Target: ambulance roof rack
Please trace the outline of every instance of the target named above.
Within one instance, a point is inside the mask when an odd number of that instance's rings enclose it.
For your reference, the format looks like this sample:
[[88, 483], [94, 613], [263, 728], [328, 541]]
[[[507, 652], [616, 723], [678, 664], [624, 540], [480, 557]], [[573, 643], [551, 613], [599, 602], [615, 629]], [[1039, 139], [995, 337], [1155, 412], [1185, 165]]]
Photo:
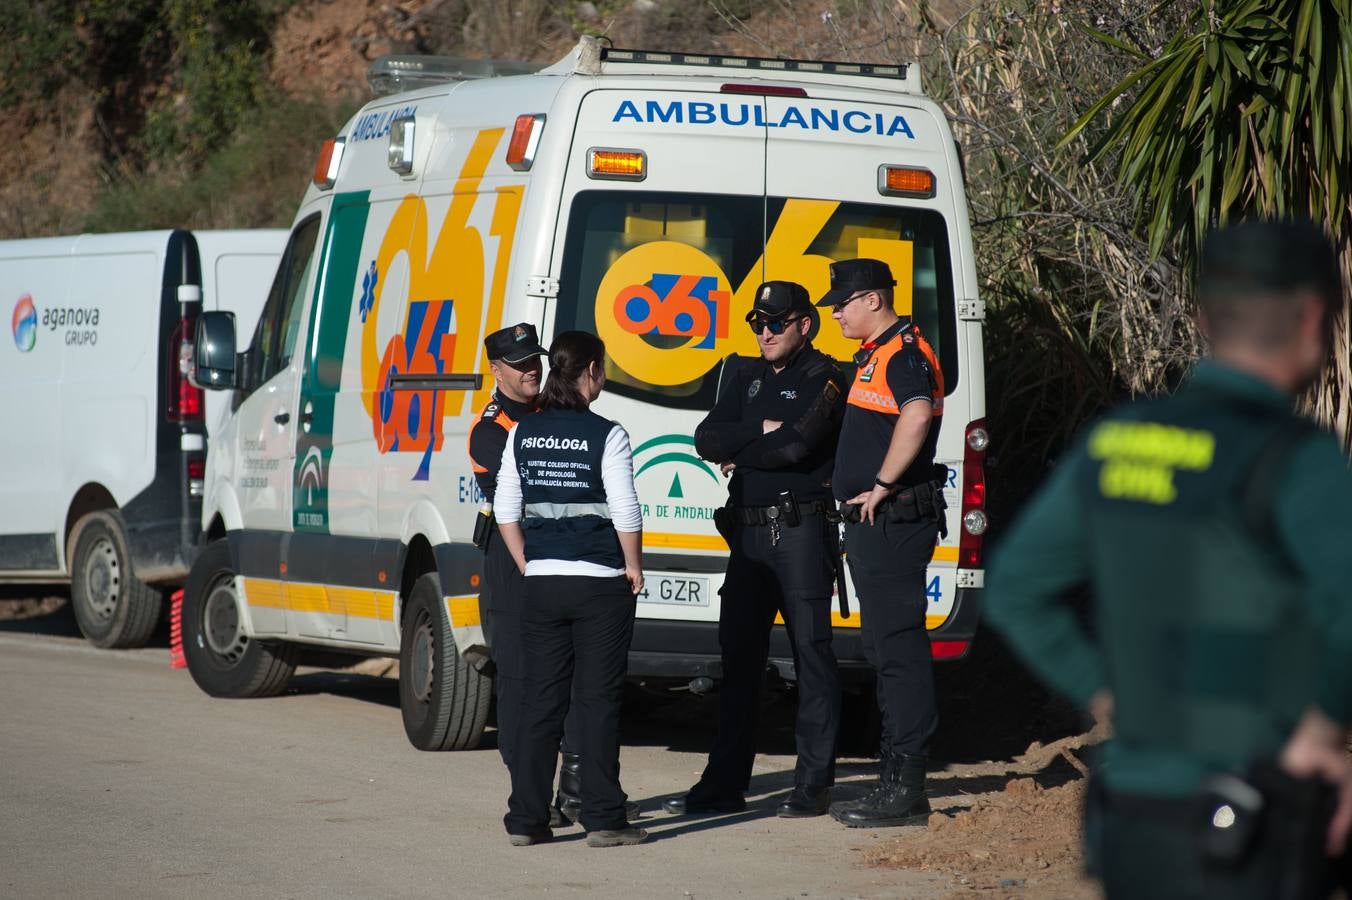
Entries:
[[878, 79], [886, 84], [886, 89], [921, 93], [920, 73], [918, 67], [904, 63], [883, 64], [736, 56], [614, 48], [603, 38], [583, 36], [570, 55], [555, 65], [543, 70], [543, 74], [561, 74], [564, 70], [596, 75], [606, 71], [695, 75], [698, 69], [717, 69], [730, 76], [735, 73], [742, 78], [799, 81], [805, 79], [848, 84], [859, 78]]
[[451, 82], [535, 73], [543, 67], [538, 64], [521, 61], [422, 55], [388, 55], [377, 58], [368, 69], [367, 78], [369, 85], [376, 97]]

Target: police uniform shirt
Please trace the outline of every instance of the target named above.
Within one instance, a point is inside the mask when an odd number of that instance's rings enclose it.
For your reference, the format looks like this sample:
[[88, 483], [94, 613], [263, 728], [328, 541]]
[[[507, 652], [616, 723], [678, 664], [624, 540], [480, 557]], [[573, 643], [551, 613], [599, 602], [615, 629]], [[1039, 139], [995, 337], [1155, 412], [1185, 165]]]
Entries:
[[[733, 384], [724, 390], [711, 411], [695, 430], [696, 450], [702, 458], [721, 463], [730, 461], [737, 465], [729, 485], [730, 502], [736, 506], [767, 506], [777, 504], [779, 492], [790, 490], [799, 502], [830, 499], [830, 477], [843, 408], [841, 376], [834, 360], [807, 344], [776, 374], [772, 365], [761, 358], [742, 361]], [[779, 421], [783, 425], [768, 434], [763, 433], [763, 420]]]
[[[1291, 724], [1312, 703], [1343, 724], [1352, 724], [1352, 606], [1346, 586], [1352, 581], [1352, 479], [1335, 439], [1310, 427], [1280, 463], [1253, 470], [1260, 439], [1273, 424], [1298, 423], [1289, 397], [1253, 376], [1215, 362], [1202, 362], [1176, 396], [1125, 406], [1088, 431], [1017, 518], [991, 558], [984, 610], [1030, 670], [1082, 707], [1104, 688], [1113, 690], [1115, 737], [1103, 755], [1108, 786], [1131, 793], [1182, 796], [1194, 790], [1202, 773], [1251, 763], [1255, 732]], [[1244, 534], [1240, 484], [1246, 472], [1274, 481], [1263, 520], [1271, 534]], [[1088, 583], [1094, 589], [1096, 641], [1090, 639], [1064, 597], [1068, 590]], [[1215, 739], [1224, 740], [1204, 757], [1196, 748]], [[1171, 707], [1178, 720], [1166, 720], [1159, 706]], [[1285, 735], [1277, 730], [1265, 738], [1277, 744]]]
[[943, 409], [944, 388], [943, 377], [932, 348], [908, 320], [902, 319], [896, 327], [898, 331], [871, 348], [866, 344], [860, 349], [873, 351], [857, 369], [848, 397], [832, 481], [836, 500], [848, 500], [873, 488], [892, 438], [902, 407], [913, 401], [928, 401], [932, 409], [932, 421], [924, 443], [899, 479], [901, 485], [910, 487], [930, 480]]
[[481, 491], [491, 503], [494, 498], [499, 467], [507, 440], [508, 433], [517, 422], [535, 411], [535, 406], [517, 402], [502, 395], [496, 388], [490, 401], [474, 420], [468, 436], [468, 452], [475, 478]]

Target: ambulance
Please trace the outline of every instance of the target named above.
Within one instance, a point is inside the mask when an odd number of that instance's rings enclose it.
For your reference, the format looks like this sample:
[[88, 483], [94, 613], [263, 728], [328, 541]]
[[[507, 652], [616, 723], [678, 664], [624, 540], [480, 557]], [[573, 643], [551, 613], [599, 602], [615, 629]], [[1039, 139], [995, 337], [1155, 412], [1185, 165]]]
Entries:
[[[382, 58], [369, 73], [378, 94], [322, 149], [264, 313], [252, 333], [239, 334], [224, 314], [201, 318], [194, 376], [202, 386], [231, 391], [233, 416], [213, 438], [206, 472], [205, 548], [189, 580], [184, 609], [185, 650], [193, 677], [212, 696], [257, 696], [282, 690], [304, 645], [399, 658], [402, 717], [411, 743], [422, 749], [473, 748], [484, 728], [491, 693], [478, 602], [482, 556], [470, 543], [480, 496], [466, 452], [467, 430], [493, 390], [481, 339], [496, 328], [523, 321], [535, 324], [544, 339], [569, 328], [595, 332], [607, 343], [607, 386], [594, 408], [629, 430], [644, 521], [645, 578], [630, 658], [631, 677], [707, 686], [719, 676], [719, 588], [728, 550], [711, 523], [728, 490], [717, 466], [695, 455], [693, 431], [716, 397], [726, 359], [758, 355], [756, 338], [743, 321], [760, 282], [798, 280], [816, 298], [827, 292], [830, 261], [859, 256], [884, 259], [898, 277], [898, 311], [912, 316], [938, 351], [948, 391], [938, 454], [949, 470], [947, 536], [936, 549], [926, 583], [934, 657], [961, 658], [974, 634], [983, 575], [985, 425], [982, 320], [959, 154], [942, 112], [923, 94], [917, 68], [621, 50], [586, 37], [559, 63], [527, 74], [440, 58]], [[835, 613], [837, 654], [850, 672], [863, 670], [857, 604]], [[856, 350], [827, 315], [815, 345], [844, 361]], [[792, 659], [781, 628], [771, 645], [775, 669], [792, 680]]]
[[155, 231], [0, 241], [0, 289], [11, 313], [11, 341], [0, 342], [0, 415], [6, 426], [0, 449], [0, 583], [69, 583], [75, 620], [88, 640], [101, 647], [143, 646], [162, 617], [165, 592], [183, 584], [198, 547], [207, 427], [226, 413], [227, 397], [205, 394], [187, 381], [195, 322], [200, 311], [231, 310], [246, 322], [255, 320], [289, 234], [283, 229], [236, 231]]

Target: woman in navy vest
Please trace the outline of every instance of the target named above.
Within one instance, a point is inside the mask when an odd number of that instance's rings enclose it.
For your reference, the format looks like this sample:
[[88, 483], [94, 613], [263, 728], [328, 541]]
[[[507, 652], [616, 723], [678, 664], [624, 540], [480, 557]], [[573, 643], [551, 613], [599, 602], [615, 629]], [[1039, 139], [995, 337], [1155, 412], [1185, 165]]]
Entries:
[[605, 344], [593, 334], [572, 330], [559, 334], [549, 349], [550, 372], [540, 396], [540, 411], [517, 424], [510, 432], [499, 472], [495, 509], [501, 537], [525, 576], [526, 592], [522, 620], [525, 658], [524, 695], [510, 775], [512, 788], [505, 824], [513, 845], [526, 846], [551, 840], [549, 806], [562, 729], [570, 698], [579, 705], [582, 804], [579, 818], [590, 846], [615, 846], [645, 841], [647, 832], [626, 823], [626, 796], [619, 785], [619, 710], [638, 593], [642, 590], [641, 515], [634, 488], [629, 436], [621, 426], [588, 410], [604, 386]]

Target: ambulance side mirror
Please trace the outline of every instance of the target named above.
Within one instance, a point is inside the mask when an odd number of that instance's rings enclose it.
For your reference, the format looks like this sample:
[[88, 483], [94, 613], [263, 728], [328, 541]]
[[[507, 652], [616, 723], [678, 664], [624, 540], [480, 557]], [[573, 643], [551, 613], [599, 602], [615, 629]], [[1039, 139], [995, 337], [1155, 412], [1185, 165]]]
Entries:
[[194, 366], [190, 381], [201, 388], [215, 390], [227, 390], [237, 386], [235, 339], [235, 317], [232, 312], [210, 311], [199, 314], [194, 345]]

